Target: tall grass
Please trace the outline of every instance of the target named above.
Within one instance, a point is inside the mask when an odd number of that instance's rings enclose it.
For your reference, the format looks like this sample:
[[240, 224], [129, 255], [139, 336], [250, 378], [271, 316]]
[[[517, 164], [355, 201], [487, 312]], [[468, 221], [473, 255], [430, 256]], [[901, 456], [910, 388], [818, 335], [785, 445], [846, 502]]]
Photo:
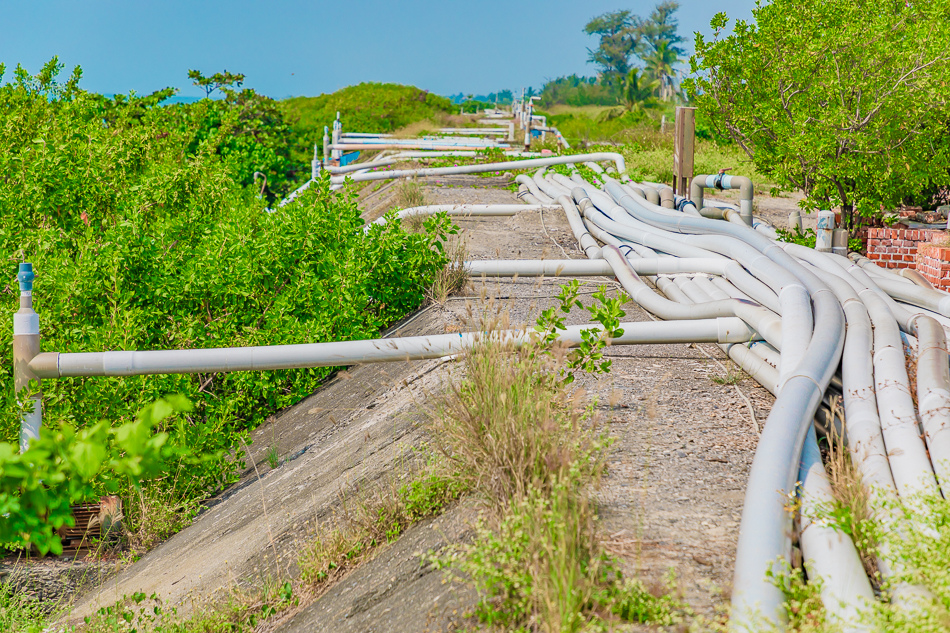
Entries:
[[605, 552], [597, 530], [597, 511], [589, 495], [603, 475], [608, 438], [599, 430], [581, 391], [569, 392], [559, 375], [566, 356], [562, 353], [546, 354], [532, 344], [518, 350], [499, 342], [485, 342], [465, 354], [465, 380], [452, 387], [441, 403], [433, 424], [437, 444], [462, 481], [484, 500], [487, 508], [472, 545], [460, 548], [449, 564], [476, 585], [482, 597], [474, 614], [484, 623], [510, 630], [579, 631], [598, 621], [625, 620], [673, 623], [675, 606], [672, 598], [651, 596], [639, 582], [624, 580], [617, 563]]

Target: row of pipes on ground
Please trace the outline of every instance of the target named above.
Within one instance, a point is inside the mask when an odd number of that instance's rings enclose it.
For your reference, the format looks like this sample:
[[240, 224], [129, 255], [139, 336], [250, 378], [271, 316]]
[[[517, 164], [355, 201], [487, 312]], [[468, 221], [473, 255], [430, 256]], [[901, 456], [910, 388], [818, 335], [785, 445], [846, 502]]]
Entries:
[[[354, 146], [381, 151], [371, 160], [342, 168], [327, 164], [340, 154], [323, 157], [334, 187], [344, 182], [511, 171], [535, 170], [516, 177], [521, 205], [431, 205], [401, 210], [398, 218], [442, 212], [461, 218], [514, 215], [524, 211], [563, 211], [585, 259], [478, 261], [464, 263], [470, 277], [544, 276], [616, 278], [633, 302], [662, 320], [622, 323], [623, 335], [611, 344], [716, 343], [740, 367], [776, 396], [752, 462], [739, 532], [730, 623], [734, 630], [757, 630], [766, 623], [783, 629], [783, 594], [765, 575], [777, 560], [792, 561], [792, 516], [785, 510], [789, 495], [801, 495], [800, 542], [808, 577], [821, 579], [821, 595], [830, 618], [847, 631], [868, 630], [857, 615], [876, 599], [852, 538], [807, 513], [833, 498], [816, 440], [815, 422], [825, 429], [836, 425], [864, 482], [882, 502], [872, 510], [885, 527], [897, 523], [891, 501], [911, 501], [915, 495], [950, 491], [950, 373], [946, 337], [950, 322], [950, 294], [936, 290], [914, 271], [893, 272], [847, 250], [847, 232], [834, 229], [834, 213], [819, 212], [816, 250], [778, 240], [775, 228], [753, 213], [753, 184], [748, 178], [720, 173], [691, 177], [688, 197], [663, 184], [630, 181], [622, 154], [602, 152], [569, 156], [543, 156], [511, 152], [522, 160], [443, 167], [375, 171], [401, 160], [466, 153], [479, 145], [468, 135], [431, 144], [368, 134], [344, 134], [338, 120], [324, 150], [339, 153]], [[39, 319], [32, 306], [34, 273], [29, 262], [19, 267], [20, 308], [14, 317], [14, 386], [20, 394], [31, 381], [75, 377], [275, 370], [447, 357], [490, 338], [519, 345], [532, 339], [529, 330], [514, 330], [261, 347], [72, 353], [41, 352]], [[21, 425], [21, 450], [38, 435], [42, 422], [41, 393], [36, 392]], [[910, 609], [927, 592], [923, 588], [897, 584], [891, 600]], [[528, 134], [535, 120], [529, 100], [520, 102], [512, 117]], [[875, 562], [883, 578], [893, 577], [903, 565], [882, 551]], [[738, 206], [705, 197], [707, 190], [738, 190]], [[558, 333], [567, 344], [580, 344], [582, 331], [598, 325], [571, 326]], [[916, 408], [905, 364], [905, 352], [916, 357]], [[475, 128], [484, 144], [492, 143], [503, 128]], [[547, 171], [554, 165], [569, 165], [571, 177]], [[597, 176], [586, 181], [575, 168], [581, 163]], [[844, 402], [844, 418], [834, 417], [835, 398]], [[801, 228], [801, 214], [792, 214], [789, 225]]]

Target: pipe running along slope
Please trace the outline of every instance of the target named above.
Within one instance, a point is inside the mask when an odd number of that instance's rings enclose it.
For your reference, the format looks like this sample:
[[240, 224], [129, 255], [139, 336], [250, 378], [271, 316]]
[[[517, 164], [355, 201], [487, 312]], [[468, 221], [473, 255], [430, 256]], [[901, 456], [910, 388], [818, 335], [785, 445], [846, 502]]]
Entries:
[[[28, 365], [38, 378], [51, 378], [93, 376], [117, 376], [274, 370], [327, 366], [342, 366], [360, 363], [427, 359], [454, 355], [486, 338], [482, 332], [339, 342], [235, 348], [77, 353], [44, 352], [35, 356]], [[631, 344], [678, 343], [695, 341], [731, 343], [749, 340], [755, 333], [737, 318], [713, 318], [688, 322], [633, 322], [620, 324], [624, 334], [609, 341], [614, 345]], [[558, 331], [559, 338], [571, 346], [582, 343], [581, 330], [601, 328], [597, 323], [569, 327]], [[509, 330], [492, 334], [496, 339], [522, 346], [536, 335], [529, 331]]]

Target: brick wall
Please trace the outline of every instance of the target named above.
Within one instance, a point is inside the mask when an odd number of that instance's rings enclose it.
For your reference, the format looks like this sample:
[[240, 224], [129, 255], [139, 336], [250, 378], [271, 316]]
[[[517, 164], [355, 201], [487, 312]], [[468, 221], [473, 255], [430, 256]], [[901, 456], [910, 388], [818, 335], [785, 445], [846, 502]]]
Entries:
[[868, 228], [867, 257], [882, 267], [893, 268], [910, 268], [915, 267], [917, 260], [917, 250], [919, 244], [933, 242], [942, 242], [948, 239], [947, 231], [931, 230], [919, 230], [899, 228]]
[[950, 248], [946, 244], [920, 243], [917, 249], [917, 258], [916, 267], [917, 271], [930, 281], [935, 288], [946, 291], [950, 289]]

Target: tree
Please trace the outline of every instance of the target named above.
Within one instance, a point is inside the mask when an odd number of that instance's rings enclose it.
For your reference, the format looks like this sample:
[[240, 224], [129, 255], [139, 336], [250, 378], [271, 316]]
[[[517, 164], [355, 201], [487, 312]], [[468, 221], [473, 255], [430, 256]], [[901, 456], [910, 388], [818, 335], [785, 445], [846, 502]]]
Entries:
[[593, 50], [588, 48], [589, 56], [589, 62], [600, 66], [605, 77], [625, 77], [630, 68], [630, 59], [636, 44], [634, 29], [639, 23], [640, 19], [626, 10], [605, 13], [592, 19], [584, 28], [586, 34], [600, 36], [599, 46]]
[[681, 59], [675, 46], [668, 41], [660, 40], [654, 50], [644, 58], [646, 71], [657, 80], [657, 88], [661, 99], [666, 100], [670, 98], [674, 92], [675, 74], [674, 66], [679, 63]]
[[920, 192], [938, 180], [946, 182], [950, 160], [947, 129], [950, 46], [950, 0], [889, 1], [871, 0], [775, 0], [754, 9], [755, 24], [737, 20], [731, 36], [723, 37], [728, 17], [719, 13], [711, 22], [716, 34], [709, 43], [698, 34], [687, 88], [712, 125], [732, 137], [754, 161], [756, 168], [782, 186], [800, 188], [807, 194], [802, 206], [807, 209], [830, 208], [835, 201], [841, 206], [847, 228], [854, 228], [854, 208], [867, 217]]
[[636, 53], [644, 59], [659, 49], [664, 42], [667, 49], [675, 53], [677, 59], [685, 54], [684, 50], [677, 45], [684, 41], [683, 37], [678, 34], [678, 20], [673, 16], [680, 6], [675, 0], [667, 0], [655, 6], [647, 20], [638, 20], [635, 31], [637, 47]]
[[232, 73], [225, 71], [221, 73], [216, 73], [209, 77], [205, 77], [199, 70], [188, 70], [188, 77], [193, 80], [193, 85], [197, 86], [205, 90], [207, 99], [216, 90], [222, 90], [233, 89], [233, 87], [239, 87], [244, 83], [245, 75]]
[[[597, 49], [589, 50], [589, 61], [600, 66], [605, 84], [617, 87], [618, 93], [623, 91], [631, 67], [630, 58], [635, 55], [641, 59], [652, 76], [659, 81], [657, 88], [662, 98], [667, 98], [672, 94], [675, 74], [673, 67], [678, 64], [684, 52], [678, 45], [684, 40], [677, 32], [678, 23], [674, 16], [680, 4], [673, 0], [667, 0], [657, 5], [646, 20], [625, 10], [605, 13], [592, 19], [584, 28], [587, 35], [600, 35], [600, 43]], [[621, 101], [626, 98], [620, 95]]]
[[606, 112], [601, 116], [601, 120], [609, 120], [627, 114], [643, 115], [646, 109], [657, 105], [654, 96], [660, 86], [660, 80], [636, 68], [632, 68], [623, 79], [620, 106]]

